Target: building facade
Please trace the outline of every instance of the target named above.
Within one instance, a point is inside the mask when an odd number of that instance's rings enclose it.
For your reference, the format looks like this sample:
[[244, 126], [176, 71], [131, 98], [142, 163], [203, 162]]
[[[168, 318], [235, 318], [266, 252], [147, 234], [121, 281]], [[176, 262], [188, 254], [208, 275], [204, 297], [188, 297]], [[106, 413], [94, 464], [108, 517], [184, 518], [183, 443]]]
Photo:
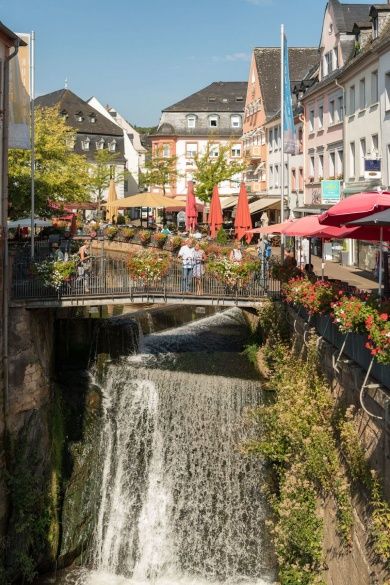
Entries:
[[123, 130], [124, 150], [124, 154], [126, 162], [126, 168], [129, 172], [129, 176], [124, 182], [124, 196], [135, 194], [139, 192], [139, 186], [140, 172], [144, 170], [146, 150], [141, 142], [139, 133], [113, 108], [109, 106], [103, 106], [95, 96], [88, 100], [88, 104], [98, 111], [104, 116], [119, 126]]
[[[195, 168], [194, 156], [204, 154], [208, 145], [210, 146], [210, 157], [217, 157], [221, 146], [229, 145], [230, 160], [240, 160], [242, 156], [241, 139], [242, 133], [244, 106], [247, 86], [246, 82], [215, 82], [196, 93], [163, 110], [156, 134], [152, 136], [152, 151], [167, 157], [177, 156], [177, 181], [168, 187], [167, 193], [182, 195], [186, 194], [188, 181], [193, 180], [193, 175]], [[220, 194], [227, 196], [238, 192], [241, 174], [228, 181], [225, 181], [219, 185]], [[153, 190], [159, 190], [156, 186]]]
[[[69, 149], [85, 157], [93, 165], [95, 161], [96, 153], [100, 150], [106, 149], [116, 157], [113, 167], [113, 173], [119, 174], [124, 172], [126, 166], [123, 131], [120, 127], [68, 89], [63, 89], [36, 98], [35, 103], [37, 108], [57, 107], [60, 113], [69, 125], [77, 131], [75, 142], [68, 145]], [[124, 198], [125, 178], [116, 184], [117, 198]], [[101, 196], [106, 200], [108, 192], [108, 187]], [[92, 199], [95, 194], [91, 193]]]

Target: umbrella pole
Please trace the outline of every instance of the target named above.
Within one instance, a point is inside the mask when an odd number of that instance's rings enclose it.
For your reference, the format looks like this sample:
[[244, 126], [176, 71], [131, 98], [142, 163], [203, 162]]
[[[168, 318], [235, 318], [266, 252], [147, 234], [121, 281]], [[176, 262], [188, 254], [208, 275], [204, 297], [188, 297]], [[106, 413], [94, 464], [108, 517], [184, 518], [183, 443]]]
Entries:
[[381, 227], [380, 230], [380, 236], [379, 263], [379, 271], [378, 290], [378, 296], [381, 297], [382, 295], [383, 270], [383, 227]]
[[322, 242], [322, 255], [321, 272], [321, 276], [322, 280], [324, 279], [325, 263], [325, 251], [324, 242]]

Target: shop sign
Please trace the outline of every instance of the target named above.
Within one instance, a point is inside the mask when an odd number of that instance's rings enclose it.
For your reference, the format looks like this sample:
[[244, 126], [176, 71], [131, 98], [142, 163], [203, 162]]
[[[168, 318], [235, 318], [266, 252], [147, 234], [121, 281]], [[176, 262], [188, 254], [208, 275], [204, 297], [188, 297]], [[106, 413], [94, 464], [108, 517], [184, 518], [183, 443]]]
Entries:
[[381, 173], [381, 160], [379, 159], [365, 159], [364, 164], [364, 178], [367, 179], [381, 179], [382, 174]]
[[341, 180], [322, 180], [321, 183], [321, 204], [335, 204], [339, 202], [341, 197]]

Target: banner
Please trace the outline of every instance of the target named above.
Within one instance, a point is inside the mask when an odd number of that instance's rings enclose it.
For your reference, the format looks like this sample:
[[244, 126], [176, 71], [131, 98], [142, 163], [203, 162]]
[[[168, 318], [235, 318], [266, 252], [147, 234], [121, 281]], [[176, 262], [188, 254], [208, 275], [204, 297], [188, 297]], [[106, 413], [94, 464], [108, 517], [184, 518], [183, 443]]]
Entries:
[[31, 35], [23, 33], [17, 35], [26, 42], [26, 46], [20, 46], [18, 52], [17, 56], [10, 61], [9, 80], [9, 148], [31, 149], [30, 134], [30, 51]]
[[283, 80], [283, 96], [284, 118], [283, 138], [284, 142], [284, 152], [287, 154], [296, 154], [296, 138], [292, 102], [292, 98], [290, 82], [289, 67], [289, 59], [287, 41], [286, 35], [284, 35], [283, 41], [284, 47]]

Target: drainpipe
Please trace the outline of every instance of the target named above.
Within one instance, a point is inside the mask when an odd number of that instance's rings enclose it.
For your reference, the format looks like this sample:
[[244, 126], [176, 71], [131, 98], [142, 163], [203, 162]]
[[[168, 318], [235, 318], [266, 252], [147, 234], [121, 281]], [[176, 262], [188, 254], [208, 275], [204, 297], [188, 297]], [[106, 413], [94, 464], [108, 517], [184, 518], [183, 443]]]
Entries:
[[5, 433], [7, 433], [8, 424], [9, 396], [9, 375], [8, 352], [9, 304], [10, 280], [8, 244], [8, 227], [7, 223], [8, 213], [8, 152], [9, 130], [9, 62], [18, 55], [20, 41], [18, 40], [14, 46], [14, 52], [6, 57], [4, 62], [3, 83], [3, 126], [2, 149], [2, 195], [0, 205], [1, 239], [2, 243], [3, 289], [2, 307], [3, 311], [3, 338], [2, 357], [4, 388], [4, 415]]

